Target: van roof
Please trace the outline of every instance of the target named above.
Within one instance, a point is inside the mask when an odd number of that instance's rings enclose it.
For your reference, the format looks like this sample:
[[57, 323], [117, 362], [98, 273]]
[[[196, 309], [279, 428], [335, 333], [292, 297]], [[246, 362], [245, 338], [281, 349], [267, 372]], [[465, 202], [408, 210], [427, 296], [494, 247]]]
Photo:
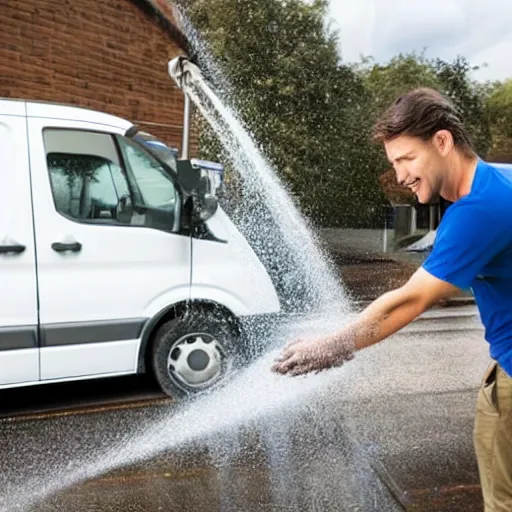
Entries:
[[126, 131], [133, 125], [127, 120], [117, 116], [88, 108], [70, 104], [46, 101], [30, 100], [6, 98], [0, 98], [0, 114], [33, 117], [38, 117], [67, 120], [73, 120], [89, 122], [114, 127]]

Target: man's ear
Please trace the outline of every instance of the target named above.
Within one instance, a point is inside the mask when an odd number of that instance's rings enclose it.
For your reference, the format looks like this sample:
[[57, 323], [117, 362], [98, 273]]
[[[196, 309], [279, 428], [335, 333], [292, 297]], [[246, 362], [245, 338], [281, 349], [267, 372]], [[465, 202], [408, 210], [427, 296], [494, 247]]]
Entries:
[[449, 130], [440, 130], [435, 133], [433, 137], [432, 142], [440, 154], [442, 156], [447, 156], [454, 147], [454, 141], [453, 136]]

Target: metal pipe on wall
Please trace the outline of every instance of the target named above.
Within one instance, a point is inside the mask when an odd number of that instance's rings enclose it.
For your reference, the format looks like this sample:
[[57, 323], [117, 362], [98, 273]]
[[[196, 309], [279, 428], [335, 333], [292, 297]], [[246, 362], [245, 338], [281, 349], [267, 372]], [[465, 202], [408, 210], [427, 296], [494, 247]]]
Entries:
[[190, 133], [191, 109], [191, 102], [188, 94], [185, 94], [184, 114], [183, 127], [183, 132], [181, 154], [181, 159], [185, 160], [189, 159]]

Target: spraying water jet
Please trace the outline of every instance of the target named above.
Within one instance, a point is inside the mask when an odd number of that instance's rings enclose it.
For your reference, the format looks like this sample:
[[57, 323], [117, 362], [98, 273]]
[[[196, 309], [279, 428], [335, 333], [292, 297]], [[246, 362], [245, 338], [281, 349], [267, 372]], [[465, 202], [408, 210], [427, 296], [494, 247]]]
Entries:
[[[327, 255], [322, 249], [313, 228], [293, 200], [286, 185], [271, 167], [244, 125], [231, 108], [228, 101], [208, 81], [199, 67], [184, 56], [179, 56], [167, 62], [169, 75], [183, 92], [185, 97], [184, 128], [183, 140], [188, 142], [190, 137], [190, 102], [192, 102], [211, 127], [220, 141], [234, 170], [241, 178], [243, 191], [232, 215], [234, 221], [267, 269], [278, 291], [284, 313], [305, 315], [331, 316], [334, 325], [342, 321], [346, 315], [352, 313], [352, 307]], [[223, 74], [216, 72], [217, 77]]]

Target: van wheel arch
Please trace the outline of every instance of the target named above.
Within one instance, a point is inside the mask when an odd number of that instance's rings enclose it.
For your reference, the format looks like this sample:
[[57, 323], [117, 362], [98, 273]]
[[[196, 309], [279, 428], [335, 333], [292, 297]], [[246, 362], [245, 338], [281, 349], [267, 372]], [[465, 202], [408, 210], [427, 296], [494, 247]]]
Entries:
[[184, 302], [177, 303], [170, 306], [160, 312], [148, 321], [142, 332], [142, 339], [138, 358], [137, 373], [152, 373], [151, 357], [152, 347], [157, 333], [162, 325], [184, 314], [189, 310], [206, 313], [215, 311], [222, 314], [233, 323], [233, 326], [237, 331], [241, 338], [243, 334], [243, 331], [240, 320], [230, 309], [218, 303], [211, 301], [195, 301], [190, 303]]

